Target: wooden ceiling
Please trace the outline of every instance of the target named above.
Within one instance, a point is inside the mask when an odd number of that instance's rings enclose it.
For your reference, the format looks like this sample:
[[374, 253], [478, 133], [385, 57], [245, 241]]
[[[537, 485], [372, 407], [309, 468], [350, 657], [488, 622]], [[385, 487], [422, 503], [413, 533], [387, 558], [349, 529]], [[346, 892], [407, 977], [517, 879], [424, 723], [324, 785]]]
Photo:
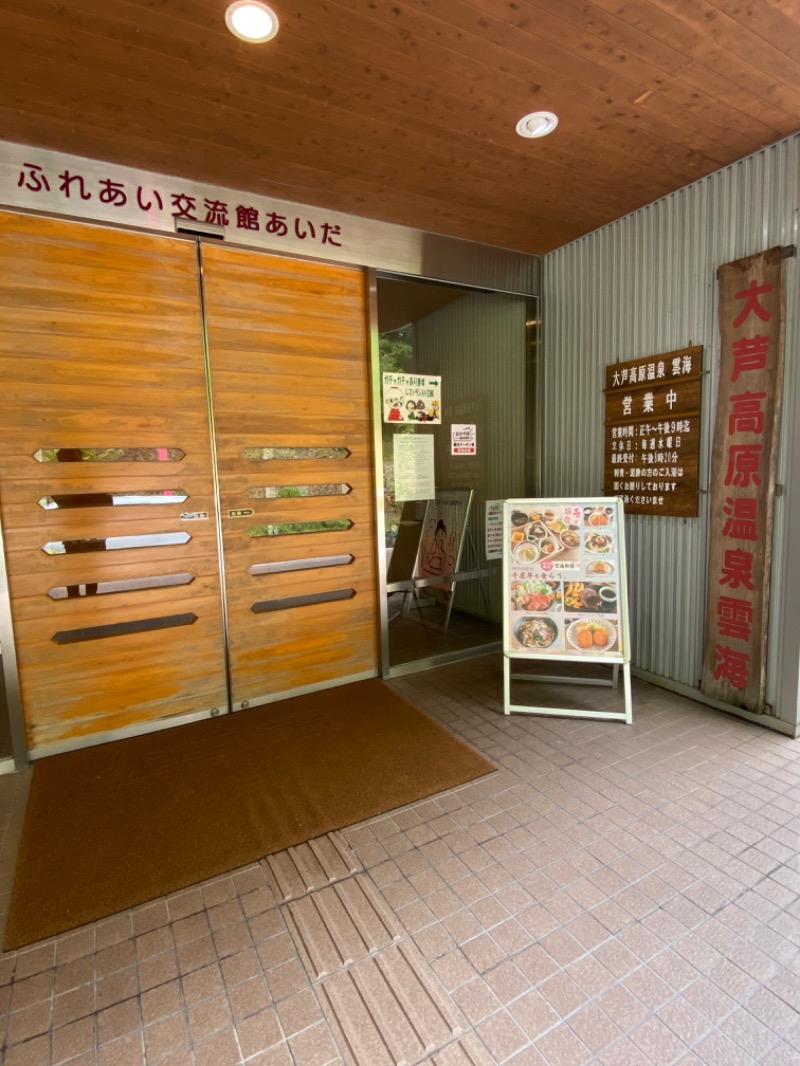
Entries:
[[[0, 136], [5, 140], [59, 150], [535, 253], [544, 253], [800, 129], [800, 0], [273, 0], [282, 25], [274, 42], [248, 45], [227, 33], [221, 0], [0, 0]], [[522, 140], [513, 130], [521, 115], [540, 108], [559, 115], [557, 131], [543, 140]]]

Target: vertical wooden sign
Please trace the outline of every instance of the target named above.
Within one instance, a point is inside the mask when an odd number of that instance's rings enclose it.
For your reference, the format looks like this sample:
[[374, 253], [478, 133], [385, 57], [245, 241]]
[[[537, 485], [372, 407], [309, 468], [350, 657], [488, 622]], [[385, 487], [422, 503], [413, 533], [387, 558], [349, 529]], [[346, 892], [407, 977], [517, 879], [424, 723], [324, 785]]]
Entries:
[[709, 578], [703, 672], [700, 689], [711, 698], [758, 713], [764, 712], [767, 632], [775, 478], [783, 376], [784, 318], [783, 248], [776, 248], [719, 267], [721, 363], [711, 465]]

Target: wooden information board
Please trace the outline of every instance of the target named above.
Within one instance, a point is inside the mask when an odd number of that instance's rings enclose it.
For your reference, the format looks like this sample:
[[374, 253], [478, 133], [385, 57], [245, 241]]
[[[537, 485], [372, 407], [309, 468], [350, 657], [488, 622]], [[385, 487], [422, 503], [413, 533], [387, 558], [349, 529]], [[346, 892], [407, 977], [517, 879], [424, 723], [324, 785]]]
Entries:
[[[534, 707], [511, 704], [510, 696], [510, 661], [520, 659], [605, 663], [615, 666], [612, 684], [616, 684], [617, 668], [622, 664], [625, 683], [625, 722], [632, 719], [630, 688], [630, 644], [627, 602], [623, 504], [619, 498], [605, 497], [586, 499], [551, 499], [505, 500], [503, 518], [503, 567], [504, 609], [505, 714], [515, 711], [599, 718], [622, 718], [618, 713]], [[562, 676], [558, 680], [568, 682], [573, 679]]]
[[628, 513], [681, 517], [697, 517], [701, 395], [702, 347], [689, 348], [607, 366], [605, 385], [605, 441], [604, 490], [607, 495], [621, 497]]

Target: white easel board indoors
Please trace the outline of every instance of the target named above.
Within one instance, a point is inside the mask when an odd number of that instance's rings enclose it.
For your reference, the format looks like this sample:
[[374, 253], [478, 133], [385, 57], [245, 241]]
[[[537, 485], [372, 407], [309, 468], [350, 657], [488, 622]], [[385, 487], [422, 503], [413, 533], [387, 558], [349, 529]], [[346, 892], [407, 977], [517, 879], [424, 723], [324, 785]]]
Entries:
[[[630, 650], [623, 503], [618, 497], [602, 498], [505, 500], [503, 506], [503, 578], [504, 712], [510, 712], [632, 721]], [[610, 685], [616, 687], [620, 665], [623, 671], [625, 713], [599, 710], [545, 707], [511, 703], [511, 680]], [[565, 665], [565, 676], [536, 678], [528, 674], [511, 674], [512, 661], [545, 660]], [[612, 668], [611, 680], [588, 681], [568, 669], [578, 663], [602, 663]]]

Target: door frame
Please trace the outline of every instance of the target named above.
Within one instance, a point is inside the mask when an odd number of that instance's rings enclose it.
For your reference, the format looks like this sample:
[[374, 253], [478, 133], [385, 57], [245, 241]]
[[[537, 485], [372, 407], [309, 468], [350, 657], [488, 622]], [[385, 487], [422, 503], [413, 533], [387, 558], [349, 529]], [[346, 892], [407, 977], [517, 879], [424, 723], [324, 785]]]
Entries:
[[[0, 645], [3, 662], [2, 674], [4, 679], [12, 747], [13, 769], [22, 770], [28, 767], [30, 761], [26, 743], [16, 647], [11, 609], [5, 550], [3, 538], [2, 516], [0, 513]], [[11, 760], [1, 760], [0, 765], [0, 773], [11, 770], [10, 766], [6, 769], [6, 763]]]

